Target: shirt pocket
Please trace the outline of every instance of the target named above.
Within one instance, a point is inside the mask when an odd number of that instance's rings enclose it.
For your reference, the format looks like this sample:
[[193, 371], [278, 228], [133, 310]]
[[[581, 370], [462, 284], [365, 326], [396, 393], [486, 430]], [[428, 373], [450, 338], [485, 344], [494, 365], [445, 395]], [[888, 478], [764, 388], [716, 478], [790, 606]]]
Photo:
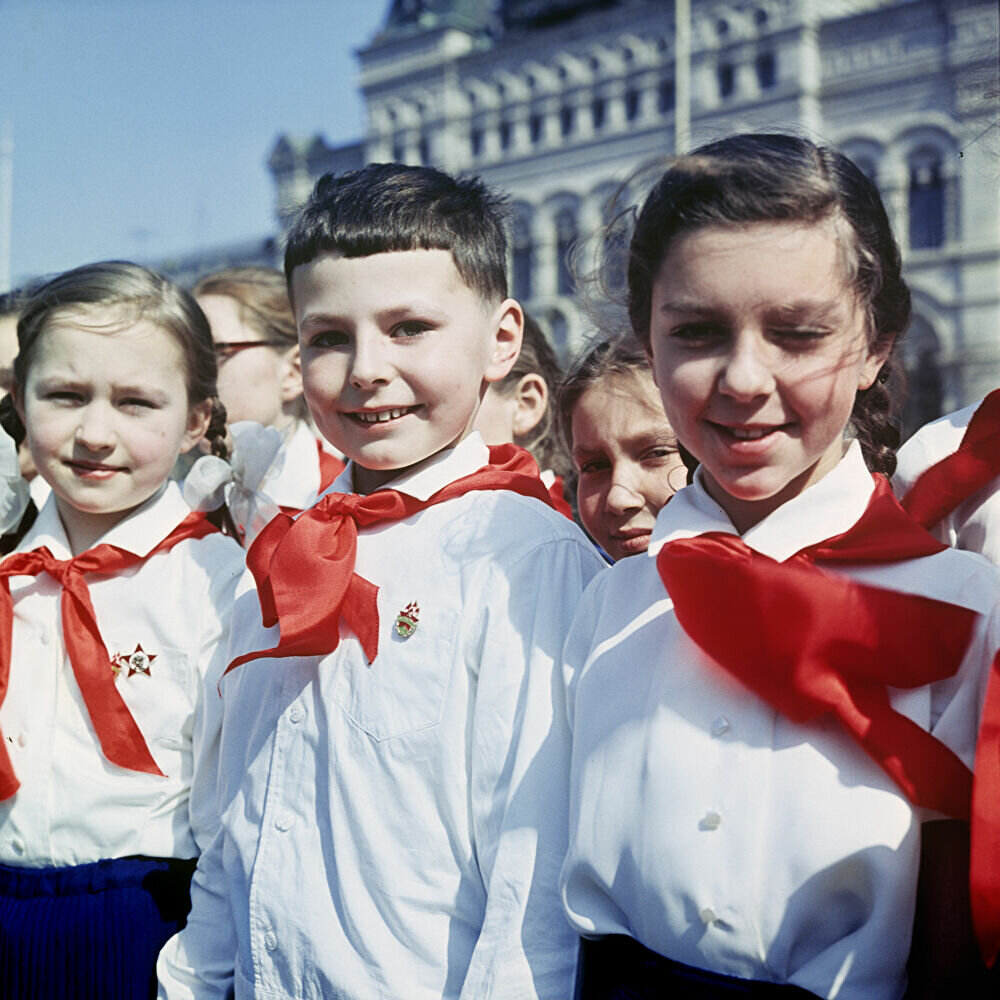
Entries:
[[340, 710], [375, 741], [381, 742], [434, 727], [440, 722], [449, 686], [457, 641], [458, 613], [427, 608], [413, 628], [412, 612], [397, 630], [397, 622], [405, 615], [405, 609], [394, 619], [387, 620], [380, 606], [379, 651], [374, 663], [368, 664], [356, 643], [342, 644], [344, 655], [334, 658], [333, 698]]
[[113, 668], [116, 672], [115, 685], [138, 727], [157, 765], [167, 778], [190, 780], [192, 741], [197, 700], [197, 675], [187, 650], [161, 644], [119, 643], [112, 641], [107, 644]]

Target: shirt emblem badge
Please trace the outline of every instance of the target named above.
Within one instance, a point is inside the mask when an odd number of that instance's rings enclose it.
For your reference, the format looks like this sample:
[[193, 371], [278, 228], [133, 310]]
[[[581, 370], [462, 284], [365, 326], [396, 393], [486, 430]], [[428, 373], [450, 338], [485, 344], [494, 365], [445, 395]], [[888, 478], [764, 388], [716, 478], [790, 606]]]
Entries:
[[111, 660], [112, 671], [117, 677], [123, 673], [130, 677], [138, 673], [151, 676], [150, 666], [158, 654], [147, 653], [139, 643], [132, 653], [117, 653]]
[[412, 601], [396, 616], [394, 627], [397, 634], [404, 639], [409, 638], [415, 631], [419, 622], [419, 606], [416, 601]]

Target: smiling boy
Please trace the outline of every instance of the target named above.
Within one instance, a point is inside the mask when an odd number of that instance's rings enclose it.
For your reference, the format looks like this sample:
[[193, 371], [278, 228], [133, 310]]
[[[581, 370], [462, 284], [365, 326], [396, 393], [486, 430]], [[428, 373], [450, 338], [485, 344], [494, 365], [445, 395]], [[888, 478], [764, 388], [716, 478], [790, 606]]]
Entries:
[[490, 451], [471, 427], [487, 386], [507, 375], [518, 353], [523, 319], [519, 304], [507, 297], [501, 202], [476, 181], [457, 180], [429, 168], [376, 164], [348, 175], [322, 178], [288, 238], [286, 270], [299, 331], [305, 394], [319, 430], [352, 460], [326, 497], [295, 521], [273, 521], [248, 555], [253, 573], [237, 602], [232, 665], [222, 684], [226, 712], [220, 778], [224, 831], [199, 864], [189, 927], [160, 956], [161, 995], [173, 998], [227, 996], [271, 998], [565, 998], [571, 995], [576, 949], [561, 912], [556, 883], [565, 849], [569, 739], [555, 663], [578, 596], [603, 564], [574, 525], [549, 507], [535, 466], [513, 447]]

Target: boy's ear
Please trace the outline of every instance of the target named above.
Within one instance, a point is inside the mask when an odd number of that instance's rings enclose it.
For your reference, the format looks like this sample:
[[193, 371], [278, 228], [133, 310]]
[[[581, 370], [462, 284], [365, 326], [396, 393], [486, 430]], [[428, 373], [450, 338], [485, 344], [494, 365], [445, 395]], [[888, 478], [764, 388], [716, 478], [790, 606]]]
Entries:
[[490, 323], [493, 338], [491, 354], [484, 376], [486, 382], [496, 382], [502, 380], [511, 370], [520, 352], [524, 322], [523, 310], [516, 300], [508, 298], [499, 305], [492, 316]]
[[185, 453], [201, 441], [208, 429], [211, 418], [213, 406], [212, 400], [206, 400], [190, 408], [186, 432], [182, 441], [180, 452]]
[[517, 405], [513, 417], [513, 431], [516, 437], [520, 437], [527, 434], [537, 426], [544, 416], [549, 396], [548, 388], [542, 376], [534, 372], [530, 372], [521, 377], [515, 388]]
[[281, 398], [283, 403], [290, 403], [302, 397], [303, 389], [300, 352], [297, 344], [289, 350], [285, 358], [287, 368], [281, 380]]

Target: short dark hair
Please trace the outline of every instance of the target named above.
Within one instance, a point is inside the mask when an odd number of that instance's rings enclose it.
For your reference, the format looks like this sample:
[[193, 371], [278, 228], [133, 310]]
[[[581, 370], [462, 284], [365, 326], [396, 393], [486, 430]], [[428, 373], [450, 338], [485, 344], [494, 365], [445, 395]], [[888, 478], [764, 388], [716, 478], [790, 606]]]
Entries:
[[448, 250], [463, 281], [486, 301], [499, 301], [507, 297], [507, 272], [506, 201], [477, 178], [458, 178], [433, 168], [383, 162], [339, 175], [329, 173], [320, 178], [296, 219], [287, 238], [284, 265], [286, 280], [290, 283], [295, 268], [333, 250], [349, 258], [416, 249]]

